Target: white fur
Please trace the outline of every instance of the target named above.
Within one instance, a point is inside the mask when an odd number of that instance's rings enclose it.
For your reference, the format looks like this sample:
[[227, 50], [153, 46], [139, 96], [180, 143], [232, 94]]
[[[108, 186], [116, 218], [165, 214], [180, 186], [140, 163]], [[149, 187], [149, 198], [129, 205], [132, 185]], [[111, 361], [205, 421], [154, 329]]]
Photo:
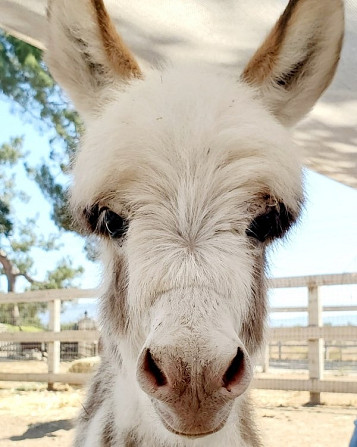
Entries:
[[102, 433], [102, 428], [105, 423], [105, 420], [107, 412], [107, 408], [103, 407], [99, 409], [95, 416], [92, 420], [88, 427], [88, 429], [85, 434], [85, 438], [83, 441], [83, 445], [86, 447], [97, 447], [101, 445]]
[[[247, 393], [233, 395], [233, 385], [226, 391], [236, 397], [205, 416], [212, 421], [211, 431], [219, 427], [226, 408], [230, 409], [225, 425], [217, 433], [194, 439], [177, 435], [167, 429], [161, 419], [174, 414], [173, 431], [179, 431], [184, 426], [180, 399], [175, 408], [170, 400], [180, 379], [179, 364], [184, 364], [190, 380], [180, 398], [192, 384], [199, 403], [212, 397], [212, 406], [216, 402], [213, 391], [205, 393], [217, 378], [223, 382], [224, 374], [239, 349], [244, 353], [245, 365], [243, 378], [247, 382], [251, 379], [250, 365], [262, 344], [265, 311], [264, 282], [264, 256], [266, 245], [247, 236], [246, 231], [254, 218], [281, 204], [294, 216], [298, 216], [303, 196], [299, 154], [285, 126], [296, 121], [306, 112], [321, 93], [319, 83], [326, 81], [334, 65], [343, 25], [341, 1], [326, 0], [328, 20], [321, 19], [324, 6], [317, 0], [300, 0], [293, 25], [289, 26], [280, 55], [269, 78], [259, 85], [250, 74], [251, 85], [205, 67], [172, 66], [162, 72], [154, 71], [145, 72], [144, 80], [132, 80], [124, 90], [122, 81], [111, 70], [100, 42], [100, 32], [89, 0], [51, 0], [49, 53], [47, 59], [55, 76], [69, 91], [86, 122], [86, 129], [72, 171], [71, 205], [80, 222], [95, 204], [108, 209], [128, 220], [129, 228], [125, 239], [121, 241], [105, 238], [101, 243], [104, 278], [102, 309], [103, 366], [94, 382], [105, 387], [91, 390], [88, 406], [90, 413], [82, 415], [75, 447], [102, 446], [102, 436], [109, 421], [112, 447], [131, 445], [150, 447], [256, 447], [260, 446], [249, 411]], [[148, 349], [156, 354], [169, 378], [169, 401], [161, 404], [166, 412], [160, 413], [155, 406], [156, 394], [145, 388], [146, 373], [142, 361]], [[277, 86], [276, 78], [289, 72], [306, 54], [306, 45], [309, 40], [319, 43], [311, 55], [311, 67], [286, 89]]]
[[[208, 268], [215, 261], [215, 271], [209, 271], [211, 278], [202, 277], [202, 281], [210, 281], [214, 289], [218, 283], [227, 290], [219, 290], [222, 295], [227, 296], [240, 289], [239, 295], [243, 298], [250, 286], [249, 256], [243, 254], [250, 249], [245, 237], [239, 237], [230, 230], [243, 231], [253, 216], [246, 207], [263, 189], [268, 190], [296, 210], [297, 200], [302, 196], [299, 154], [287, 131], [269, 115], [257, 101], [252, 101], [252, 93], [233, 79], [215, 75], [175, 68], [161, 74], [154, 72], [147, 75], [145, 82], [137, 81], [127, 92], [123, 93], [103, 111], [103, 116], [94, 122], [87, 130], [73, 170], [72, 204], [75, 208], [84, 209], [96, 200], [98, 192], [112, 204], [112, 209], [119, 213], [134, 213], [137, 219], [132, 223], [126, 249], [129, 260], [129, 301], [136, 312], [146, 312], [147, 306], [141, 289], [149, 299], [158, 289], [163, 291], [186, 284], [190, 285], [197, 274], [194, 258], [186, 257], [188, 240], [194, 240]], [[169, 204], [160, 196], [156, 197], [159, 192], [172, 196]], [[228, 157], [235, 159], [218, 171], [217, 165], [225, 163]], [[209, 214], [210, 218], [202, 227], [203, 213]], [[249, 301], [239, 303], [242, 315]], [[195, 172], [186, 169], [194, 165]], [[183, 235], [182, 239], [176, 235], [178, 231]], [[192, 114], [198, 119], [192, 123]], [[147, 237], [149, 228], [153, 237]], [[153, 266], [152, 258], [158, 259]]]

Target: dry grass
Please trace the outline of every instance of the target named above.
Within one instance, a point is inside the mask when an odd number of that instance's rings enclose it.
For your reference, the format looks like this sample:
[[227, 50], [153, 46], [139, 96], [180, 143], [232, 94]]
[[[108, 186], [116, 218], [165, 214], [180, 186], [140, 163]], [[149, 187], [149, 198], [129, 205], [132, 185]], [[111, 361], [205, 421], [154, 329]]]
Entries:
[[72, 362], [68, 369], [68, 372], [75, 373], [90, 373], [94, 371], [97, 367], [99, 365], [100, 359], [99, 357], [90, 357], [83, 359], [79, 359]]
[[73, 409], [76, 415], [84, 396], [84, 390], [80, 388], [70, 387], [67, 385], [58, 385], [55, 392], [47, 391], [46, 384], [26, 383], [15, 383], [16, 386], [11, 388], [8, 387], [0, 388], [0, 414], [12, 414], [18, 417], [27, 416], [34, 416], [40, 420], [47, 417], [50, 413], [55, 417], [61, 414], [63, 409]]

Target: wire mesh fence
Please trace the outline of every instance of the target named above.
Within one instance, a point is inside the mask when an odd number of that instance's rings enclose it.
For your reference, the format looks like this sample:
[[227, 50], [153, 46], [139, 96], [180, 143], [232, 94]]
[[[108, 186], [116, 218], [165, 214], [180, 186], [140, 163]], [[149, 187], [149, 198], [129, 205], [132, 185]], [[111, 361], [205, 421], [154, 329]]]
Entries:
[[[26, 333], [33, 333], [48, 330], [48, 327], [42, 323], [40, 315], [48, 315], [47, 302], [32, 302], [28, 303], [16, 302], [14, 303], [8, 303], [0, 304], [0, 334], [9, 333], [7, 334]], [[46, 353], [46, 343], [27, 341], [29, 342], [0, 341], [0, 360], [3, 361], [6, 359], [11, 360], [41, 360], [45, 359]]]
[[[49, 311], [47, 302], [33, 302], [29, 303], [14, 303], [0, 304], [0, 333], [17, 334], [21, 333], [28, 334], [36, 334], [50, 330], [49, 325]], [[97, 324], [94, 318], [89, 317], [87, 310], [81, 311], [87, 307], [92, 308], [95, 304], [92, 299], [91, 302], [80, 300], [73, 301], [61, 301], [61, 330], [93, 330], [97, 328]], [[9, 360], [41, 360], [46, 361], [48, 354], [48, 343], [42, 342], [22, 341], [24, 342], [0, 341], [0, 361]], [[98, 342], [73, 342], [60, 342], [60, 360], [66, 362], [82, 358], [91, 357], [98, 355]]]
[[[276, 341], [268, 343], [269, 367], [271, 368], [297, 370], [308, 370], [309, 366], [309, 349], [308, 342], [286, 342]], [[348, 373], [357, 373], [357, 341], [328, 341], [324, 340], [323, 347], [324, 370]]]

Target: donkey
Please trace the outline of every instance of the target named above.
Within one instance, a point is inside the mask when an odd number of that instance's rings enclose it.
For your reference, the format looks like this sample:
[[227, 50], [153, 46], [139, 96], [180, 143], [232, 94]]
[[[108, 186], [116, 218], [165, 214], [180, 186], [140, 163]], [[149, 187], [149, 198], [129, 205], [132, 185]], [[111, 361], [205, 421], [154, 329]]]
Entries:
[[180, 65], [143, 71], [116, 31], [101, 0], [53, 0], [49, 2], [49, 36], [47, 61], [55, 78], [69, 93], [84, 120], [85, 130], [72, 172], [71, 207], [75, 219], [84, 231], [98, 235], [104, 275], [101, 309], [102, 360], [91, 385], [78, 425], [75, 446], [176, 447], [261, 446], [248, 391], [257, 355], [263, 344], [266, 313], [265, 251], [268, 245], [285, 234], [298, 218], [303, 201], [302, 166], [288, 129], [306, 114], [331, 81], [338, 63], [343, 36], [344, 14], [342, 0], [291, 0], [269, 35], [238, 78], [209, 67]]

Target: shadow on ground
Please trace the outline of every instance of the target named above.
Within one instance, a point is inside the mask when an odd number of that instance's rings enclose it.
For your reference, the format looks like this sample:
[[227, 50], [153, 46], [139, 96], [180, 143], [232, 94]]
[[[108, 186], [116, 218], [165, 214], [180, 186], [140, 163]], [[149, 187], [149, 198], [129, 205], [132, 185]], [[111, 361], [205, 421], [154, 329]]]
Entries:
[[64, 420], [59, 420], [30, 425], [26, 432], [21, 435], [17, 436], [13, 436], [9, 438], [12, 441], [19, 441], [29, 439], [34, 439], [46, 437], [52, 437], [57, 436], [53, 433], [59, 430], [71, 430], [74, 426], [74, 420], [70, 419]]

